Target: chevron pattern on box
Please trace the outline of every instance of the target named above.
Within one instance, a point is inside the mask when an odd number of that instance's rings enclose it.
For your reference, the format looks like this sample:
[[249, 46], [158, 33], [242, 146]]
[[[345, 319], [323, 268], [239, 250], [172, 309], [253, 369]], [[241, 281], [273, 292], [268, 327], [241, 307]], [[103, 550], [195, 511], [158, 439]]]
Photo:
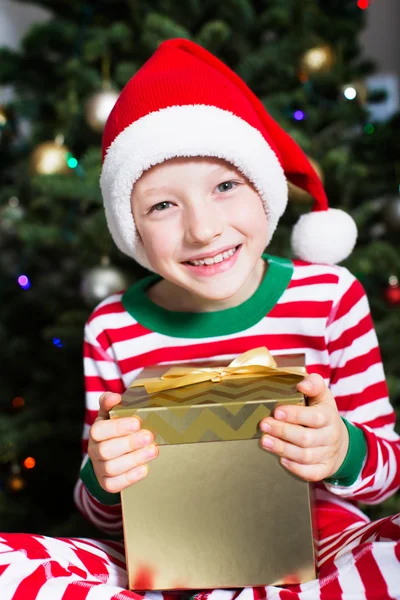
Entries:
[[128, 388], [124, 394], [124, 406], [131, 408], [157, 407], [188, 406], [204, 403], [217, 403], [223, 402], [242, 403], [244, 396], [246, 402], [258, 393], [260, 397], [255, 399], [279, 399], [297, 395], [296, 384], [300, 381], [301, 377], [288, 375], [286, 376], [278, 376], [258, 378], [239, 378], [232, 380], [226, 380], [216, 383], [211, 381], [164, 391], [148, 395], [143, 388]]
[[124, 395], [124, 407], [119, 411], [118, 416], [131, 415], [135, 414], [141, 419], [143, 427], [155, 433], [157, 444], [177, 444], [207, 441], [250, 439], [260, 437], [261, 433], [258, 426], [261, 419], [269, 415], [276, 405], [289, 403], [304, 404], [303, 396], [295, 389], [299, 377], [283, 376], [271, 378], [249, 378], [217, 383], [209, 382], [162, 392], [155, 394], [143, 396], [143, 389], [138, 393], [139, 388], [130, 388]]

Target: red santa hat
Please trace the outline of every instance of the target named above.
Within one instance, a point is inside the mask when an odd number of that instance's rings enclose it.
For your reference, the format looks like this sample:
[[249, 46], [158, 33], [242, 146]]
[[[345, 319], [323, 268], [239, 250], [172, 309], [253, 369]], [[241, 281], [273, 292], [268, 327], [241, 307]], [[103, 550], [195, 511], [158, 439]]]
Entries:
[[342, 210], [329, 208], [327, 198], [321, 181], [304, 153], [294, 141], [272, 118], [241, 78], [213, 55], [193, 42], [183, 39], [171, 39], [161, 44], [154, 54], [131, 79], [122, 91], [106, 123], [103, 136], [103, 164], [100, 182], [108, 226], [116, 244], [122, 252], [134, 258], [147, 269], [152, 270], [135, 227], [130, 200], [133, 185], [147, 169], [168, 159], [179, 157], [215, 157], [226, 160], [238, 169], [251, 181], [261, 198], [268, 220], [268, 243], [287, 205], [288, 193], [287, 180], [308, 192], [315, 199], [311, 212], [301, 216], [292, 233], [292, 246], [295, 255], [304, 261], [334, 264], [345, 259], [351, 252], [356, 242], [357, 230], [353, 219]]

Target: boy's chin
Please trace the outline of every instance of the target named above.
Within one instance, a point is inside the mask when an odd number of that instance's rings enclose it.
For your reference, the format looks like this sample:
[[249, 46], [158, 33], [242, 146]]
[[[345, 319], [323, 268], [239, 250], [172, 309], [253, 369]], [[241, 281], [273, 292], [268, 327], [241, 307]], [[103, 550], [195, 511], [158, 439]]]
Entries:
[[218, 304], [230, 303], [230, 301], [234, 301], [241, 291], [241, 286], [238, 286], [236, 281], [235, 285], [229, 286], [222, 284], [219, 287], [217, 281], [211, 282], [211, 280], [208, 284], [200, 286], [192, 286], [186, 289], [193, 297], [197, 297], [200, 301], [212, 303], [216, 303], [216, 309], [218, 309]]
[[236, 285], [234, 289], [230, 288], [229, 289], [224, 286], [218, 289], [215, 282], [212, 290], [210, 285], [210, 291], [205, 291], [199, 296], [207, 300], [218, 302], [222, 302], [230, 300], [236, 296], [240, 290]]

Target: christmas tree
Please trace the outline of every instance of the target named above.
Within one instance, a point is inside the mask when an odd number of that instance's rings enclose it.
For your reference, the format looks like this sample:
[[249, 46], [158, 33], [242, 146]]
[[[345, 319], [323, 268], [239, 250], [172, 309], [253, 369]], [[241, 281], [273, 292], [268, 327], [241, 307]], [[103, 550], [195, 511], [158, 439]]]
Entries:
[[[14, 98], [0, 109], [0, 246], [2, 319], [0, 325], [1, 400], [0, 405], [0, 501], [1, 530], [84, 536], [92, 532], [73, 506], [72, 494], [81, 461], [80, 444], [84, 407], [82, 359], [83, 326], [93, 307], [110, 293], [123, 288], [148, 273], [116, 250], [106, 227], [99, 187], [101, 131], [119, 91], [163, 40], [175, 37], [190, 38], [219, 56], [247, 82], [274, 117], [302, 147], [323, 179], [331, 205], [349, 211], [359, 226], [358, 247], [344, 265], [359, 278], [367, 291], [378, 335], [393, 404], [400, 408], [400, 374], [397, 366], [400, 349], [400, 257], [397, 244], [400, 227], [399, 167], [399, 115], [385, 122], [373, 122], [368, 111], [368, 102], [379, 101], [379, 93], [369, 97], [365, 79], [376, 67], [362, 56], [358, 37], [365, 23], [364, 3], [353, 0], [251, 0], [188, 0], [184, 3], [171, 0], [85, 0], [42, 0], [34, 3], [52, 11], [50, 20], [30, 27], [18, 51], [0, 49], [0, 84], [13, 86]], [[313, 200], [300, 190], [291, 185], [289, 205], [268, 252], [290, 257], [289, 232], [300, 214], [309, 211]], [[374, 518], [400, 511], [399, 495], [376, 507], [363, 507]]]

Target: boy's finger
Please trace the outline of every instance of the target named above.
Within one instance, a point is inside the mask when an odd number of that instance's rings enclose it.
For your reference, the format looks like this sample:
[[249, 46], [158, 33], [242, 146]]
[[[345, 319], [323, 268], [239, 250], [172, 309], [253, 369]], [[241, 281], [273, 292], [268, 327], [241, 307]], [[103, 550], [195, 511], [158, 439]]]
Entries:
[[110, 419], [97, 418], [90, 430], [90, 437], [93, 441], [98, 442], [129, 435], [140, 430], [141, 422], [135, 417], [122, 417], [124, 418]]
[[271, 419], [275, 426], [275, 429], [280, 424], [292, 424], [316, 429], [323, 428], [329, 425], [329, 416], [328, 412], [317, 405], [311, 406], [284, 405], [276, 407], [272, 417], [268, 417], [261, 422], [267, 422]]
[[[295, 424], [291, 421], [278, 421], [270, 417], [263, 419], [260, 423], [260, 429], [269, 435], [289, 442], [297, 446], [305, 448], [309, 447], [324, 446], [329, 444], [330, 440], [324, 427], [318, 427], [314, 424], [319, 421], [320, 417], [310, 414], [319, 409], [311, 407], [295, 407], [304, 409], [301, 414], [300, 423]], [[328, 421], [323, 412], [322, 415], [328, 425]]]
[[113, 477], [121, 475], [156, 458], [158, 454], [158, 447], [154, 445], [125, 454], [104, 462], [102, 468], [105, 476], [109, 477]]
[[109, 411], [115, 406], [121, 402], [121, 395], [116, 393], [106, 392], [101, 395], [99, 400], [100, 406], [98, 415], [96, 420], [99, 419], [109, 419]]
[[141, 465], [121, 475], [114, 477], [103, 477], [101, 483], [103, 488], [107, 491], [111, 493], [116, 493], [120, 492], [133, 483], [135, 483], [140, 480], [147, 476], [149, 469], [147, 465]]
[[297, 390], [301, 392], [307, 396], [309, 401], [309, 405], [314, 405], [326, 402], [336, 405], [335, 401], [331, 392], [325, 383], [324, 379], [319, 374], [313, 373], [297, 384]]
[[300, 464], [296, 462], [281, 458], [280, 461], [283, 466], [292, 473], [297, 476], [306, 481], [311, 482], [315, 482], [322, 481], [327, 476], [327, 468], [325, 464], [316, 464], [308, 465]]
[[261, 446], [268, 451], [286, 459], [305, 465], [318, 464], [329, 457], [329, 449], [325, 446], [320, 446], [305, 448], [303, 448], [291, 443], [283, 441], [277, 438], [272, 438], [269, 436], [263, 436], [261, 439]]

